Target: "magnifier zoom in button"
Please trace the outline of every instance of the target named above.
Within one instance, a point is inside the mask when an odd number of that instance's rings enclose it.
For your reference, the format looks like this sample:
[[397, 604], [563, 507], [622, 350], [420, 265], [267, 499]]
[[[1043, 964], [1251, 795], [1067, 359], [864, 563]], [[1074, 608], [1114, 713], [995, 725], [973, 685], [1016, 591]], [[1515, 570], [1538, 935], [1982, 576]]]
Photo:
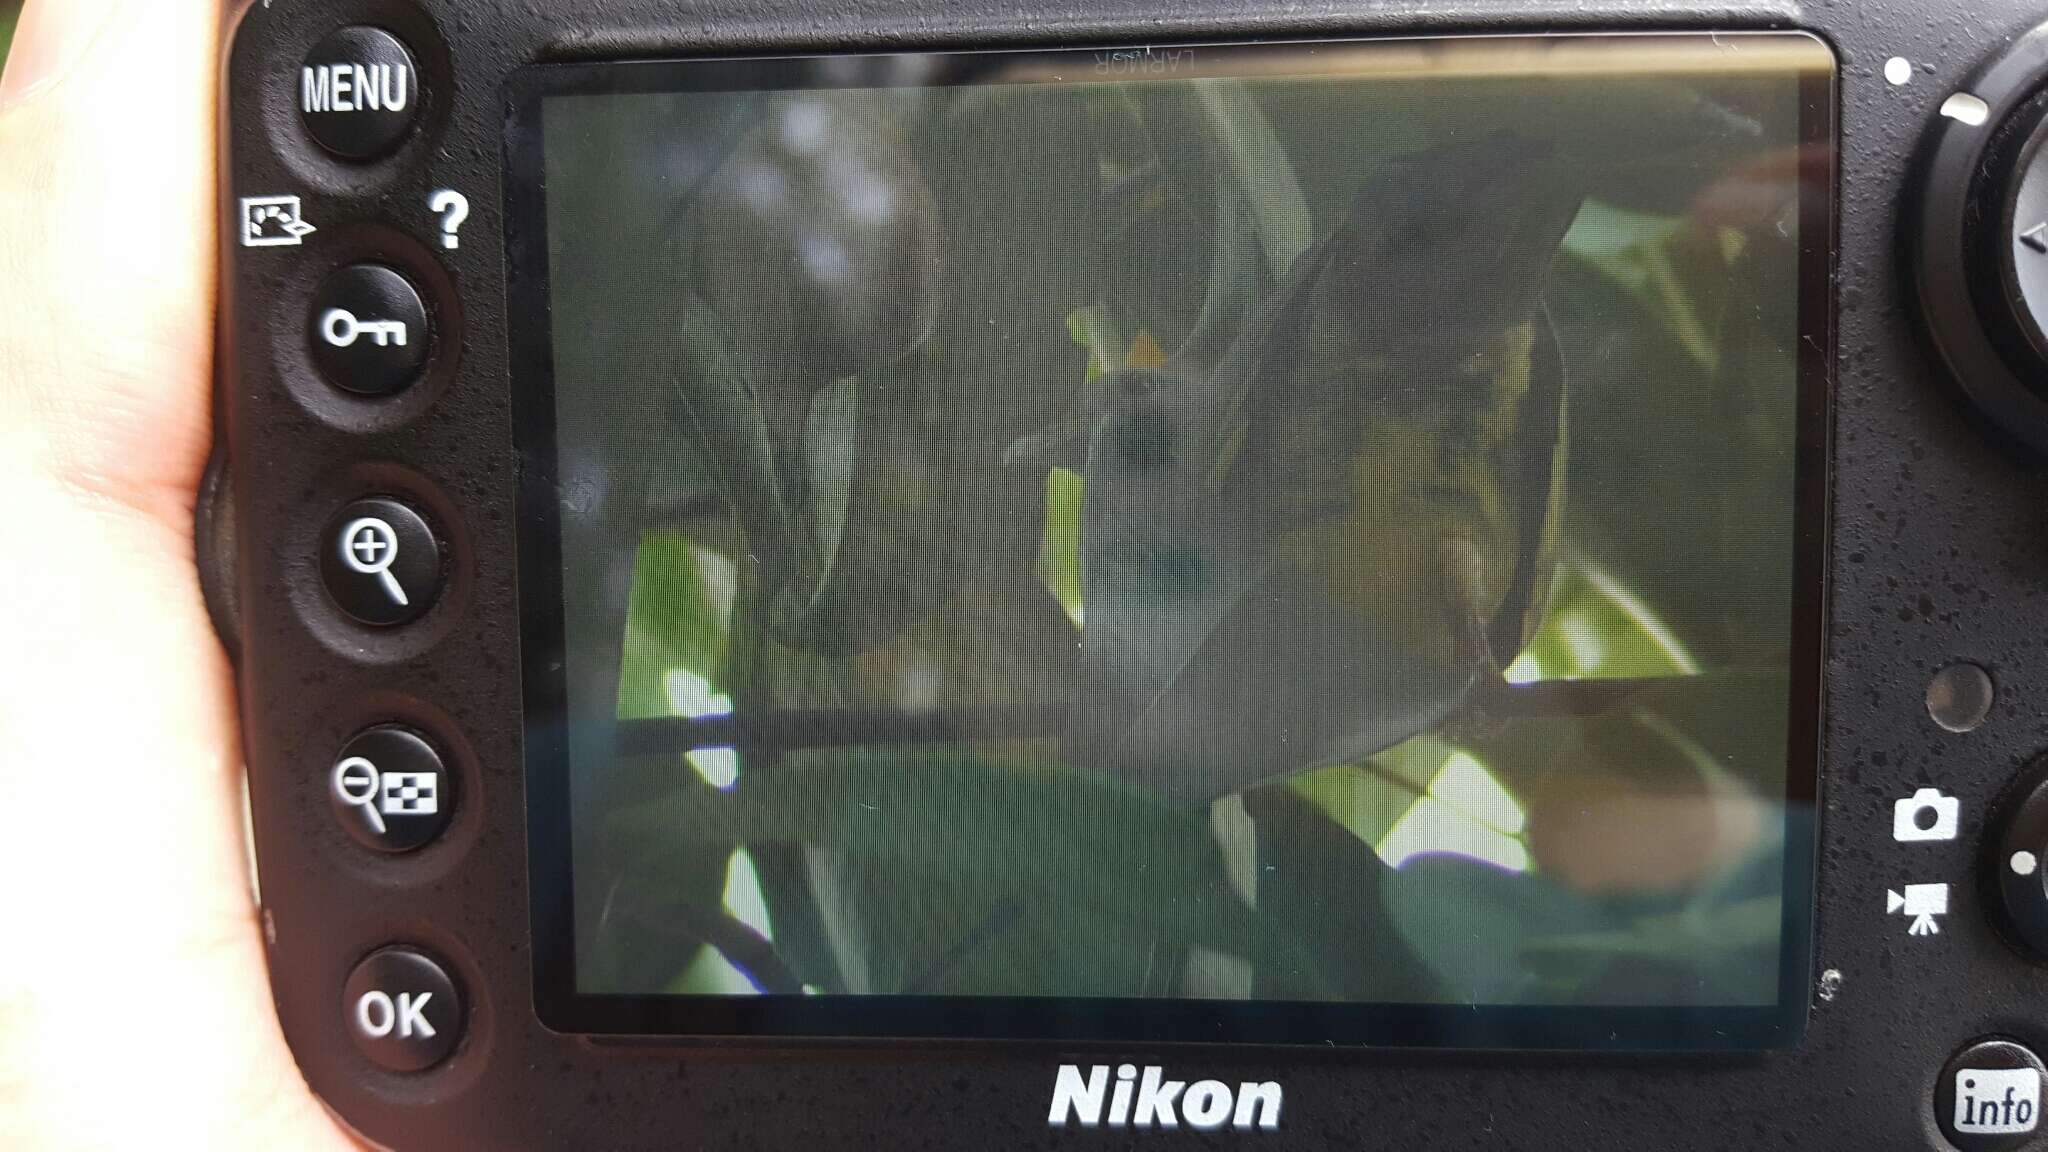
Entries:
[[320, 574], [332, 602], [353, 619], [378, 628], [411, 623], [430, 607], [444, 582], [440, 544], [424, 517], [404, 504], [388, 497], [370, 497], [347, 504], [329, 520], [320, 553]]
[[390, 571], [399, 554], [398, 532], [386, 521], [375, 517], [362, 517], [351, 522], [344, 530], [341, 544], [344, 563], [360, 574], [378, 577], [382, 586], [399, 606], [409, 606], [410, 602], [403, 587]]

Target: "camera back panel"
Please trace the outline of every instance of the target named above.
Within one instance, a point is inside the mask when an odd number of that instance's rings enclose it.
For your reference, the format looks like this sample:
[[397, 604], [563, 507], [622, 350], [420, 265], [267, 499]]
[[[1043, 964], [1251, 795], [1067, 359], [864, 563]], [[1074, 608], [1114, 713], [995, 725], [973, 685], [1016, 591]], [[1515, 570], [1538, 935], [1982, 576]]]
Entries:
[[[2025, 1146], [2040, 1110], [2048, 907], [2039, 635], [2048, 634], [2029, 297], [2044, 9], [1981, 2], [1926, 20], [1889, 9], [1441, 4], [1411, 7], [877, 4], [856, 13], [750, 5], [277, 0], [237, 14], [223, 87], [221, 444], [200, 564], [238, 662], [263, 917], [280, 1020], [312, 1088], [357, 1132], [385, 1147], [930, 1147], [1118, 1144], [1618, 1148]], [[1450, 624], [1345, 648], [1351, 617], [1211, 608], [1186, 582], [1253, 554], [1310, 558], [1242, 577], [1252, 604], [1296, 603], [1409, 561], [1334, 568], [1295, 519], [1228, 494], [1300, 491], [1350, 392], [1443, 377], [1478, 397], [1428, 434], [1494, 445], [1494, 471], [1404, 500], [1409, 524], [1503, 494], [1513, 532], [1438, 531], [1409, 585], [1375, 574], [1367, 602], [1443, 587]], [[1631, 796], [1712, 779], [1764, 844], [1669, 901], [1530, 837], [1541, 788], [1513, 768], [1529, 711], [1656, 719], [1693, 767]], [[1737, 607], [1721, 644], [1638, 620], [1611, 676], [1561, 628], [1575, 606], [1620, 604], [1570, 517], [1575, 497], [1705, 573]], [[1661, 298], [1659, 329], [1702, 381], [1779, 380], [1772, 411], [1645, 406], [1676, 443], [1637, 504], [1586, 460], [1625, 458], [1618, 369], [1647, 323], [1598, 321]], [[1370, 877], [1385, 908], [1427, 896], [1419, 937], [1390, 912], [1380, 965], [1264, 951], [1272, 923], [1334, 923], [1331, 877]], [[1334, 817], [1372, 762], [1414, 793], [1398, 811], [1490, 813], [1464, 841]], [[1434, 919], [1448, 890], [1484, 907], [1556, 908], [1508, 972], [1446, 965], [1510, 945], [1429, 943], [1504, 918]], [[847, 692], [934, 618], [981, 645], [960, 677], [887, 663], [890, 708]], [[1582, 150], [1665, 115], [1699, 133], [1692, 150], [1588, 160]], [[1210, 469], [1152, 483], [1145, 430], [1165, 426]], [[1121, 611], [1141, 638], [1221, 619], [1213, 681], [1194, 642], [1118, 645]], [[1695, 965], [1738, 909], [1765, 961]], [[782, 217], [744, 210], [812, 155], [835, 202], [797, 181]], [[1208, 881], [1153, 890], [1114, 870], [1172, 859]], [[1764, 303], [1746, 311], [1686, 288], [1703, 265]], [[1340, 270], [1376, 260], [1372, 307], [1343, 313]], [[1223, 530], [1174, 533], [1221, 508], [1260, 543], [1203, 551]], [[1040, 590], [1044, 633], [984, 626], [1027, 618], [1000, 571]], [[1065, 628], [1082, 662], [1031, 664], [1016, 652]], [[1368, 331], [1390, 366], [1361, 384], [1359, 352], [1311, 356]], [[962, 896], [993, 858], [1030, 898]], [[1344, 732], [1312, 728], [1359, 695], [1392, 702]], [[737, 651], [774, 652], [775, 690], [732, 676]], [[1717, 705], [1669, 704], [1661, 677], [1715, 682]], [[1092, 942], [1127, 928], [1138, 964], [1094, 965]], [[1344, 87], [1377, 113], [1367, 145], [1345, 136]], [[1120, 607], [1109, 573], [1181, 595]], [[1731, 535], [1696, 513], [1713, 500], [1756, 512]], [[758, 627], [703, 628], [705, 596]], [[1217, 692], [1283, 684], [1230, 714]], [[1720, 353], [1765, 347], [1781, 360], [1722, 365]], [[1770, 465], [1708, 468], [1763, 443]], [[1195, 554], [1197, 569], [1117, 562]], [[1712, 220], [1675, 240], [1658, 219]], [[1058, 250], [1044, 236], [1122, 237]]]

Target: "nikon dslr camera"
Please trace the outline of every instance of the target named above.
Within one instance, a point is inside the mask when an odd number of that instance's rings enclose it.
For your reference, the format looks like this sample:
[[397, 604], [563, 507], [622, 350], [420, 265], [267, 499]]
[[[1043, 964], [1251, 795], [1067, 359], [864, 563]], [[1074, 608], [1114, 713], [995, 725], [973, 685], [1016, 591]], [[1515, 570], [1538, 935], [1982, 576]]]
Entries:
[[2015, 1149], [2048, 1146], [2048, 642], [2048, 31], [2048, 3], [1309, 2], [764, 3], [759, 0], [248, 0], [224, 63], [222, 436], [201, 514], [201, 569], [238, 666], [263, 910], [279, 1016], [310, 1085], [367, 1142], [393, 1148]]

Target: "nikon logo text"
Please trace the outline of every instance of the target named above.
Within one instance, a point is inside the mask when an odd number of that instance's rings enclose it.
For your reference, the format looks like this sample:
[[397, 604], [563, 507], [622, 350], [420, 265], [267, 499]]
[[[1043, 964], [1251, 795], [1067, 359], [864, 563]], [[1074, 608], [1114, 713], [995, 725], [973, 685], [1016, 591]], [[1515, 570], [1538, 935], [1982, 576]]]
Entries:
[[1277, 1082], [1242, 1082], [1234, 1089], [1220, 1081], [1204, 1080], [1193, 1083], [1165, 1079], [1161, 1066], [1146, 1066], [1141, 1070], [1127, 1063], [1116, 1068], [1113, 1083], [1109, 1066], [1095, 1065], [1084, 1074], [1079, 1066], [1068, 1064], [1058, 1068], [1049, 1117], [1050, 1125], [1061, 1128], [1072, 1122], [1091, 1129], [1105, 1123], [1111, 1128], [1176, 1128], [1183, 1122], [1197, 1131], [1214, 1131], [1228, 1125], [1236, 1129], [1278, 1129], [1284, 1092]]

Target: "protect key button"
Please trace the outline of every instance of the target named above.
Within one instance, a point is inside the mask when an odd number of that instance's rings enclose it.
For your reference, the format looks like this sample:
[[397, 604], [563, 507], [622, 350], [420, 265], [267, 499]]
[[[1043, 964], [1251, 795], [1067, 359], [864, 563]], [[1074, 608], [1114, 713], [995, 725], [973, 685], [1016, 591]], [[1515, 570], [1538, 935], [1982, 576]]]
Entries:
[[413, 284], [396, 270], [380, 264], [356, 264], [336, 270], [321, 284], [312, 303], [309, 335], [314, 359], [326, 379], [336, 387], [364, 396], [386, 396], [408, 387], [421, 376], [429, 357], [432, 334], [425, 305]]

